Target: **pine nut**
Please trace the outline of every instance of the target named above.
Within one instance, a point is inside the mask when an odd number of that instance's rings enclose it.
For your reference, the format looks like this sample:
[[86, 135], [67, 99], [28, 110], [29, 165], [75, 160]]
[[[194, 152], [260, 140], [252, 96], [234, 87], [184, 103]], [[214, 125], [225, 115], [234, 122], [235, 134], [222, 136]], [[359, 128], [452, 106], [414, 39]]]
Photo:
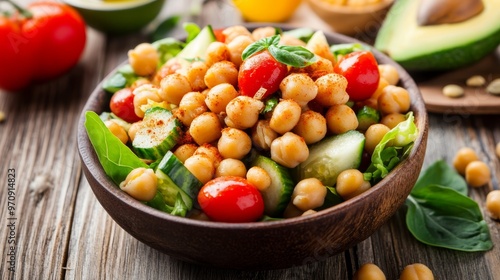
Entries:
[[460, 97], [464, 95], [464, 90], [461, 86], [453, 84], [449, 84], [451, 85], [446, 85], [443, 89], [443, 93], [445, 96], [455, 98]]

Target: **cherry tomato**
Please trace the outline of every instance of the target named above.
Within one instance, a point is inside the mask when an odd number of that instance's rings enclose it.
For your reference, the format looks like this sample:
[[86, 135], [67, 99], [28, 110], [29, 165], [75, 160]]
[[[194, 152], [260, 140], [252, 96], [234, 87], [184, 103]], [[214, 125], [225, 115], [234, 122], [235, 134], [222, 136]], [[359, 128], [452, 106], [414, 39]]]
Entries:
[[133, 99], [134, 101], [134, 95], [132, 89], [128, 88], [123, 88], [112, 95], [110, 102], [110, 106], [111, 112], [120, 118], [130, 123], [136, 122], [142, 119], [136, 115], [134, 108]]
[[362, 101], [370, 98], [377, 89], [380, 77], [377, 61], [370, 51], [355, 51], [346, 55], [338, 61], [334, 68], [335, 72], [342, 75], [347, 79], [348, 83], [346, 90], [350, 97], [350, 100], [355, 101]]
[[216, 40], [220, 42], [225, 42], [225, 35], [223, 33], [223, 29], [215, 29], [213, 30]]
[[233, 176], [222, 176], [214, 179], [206, 183], [201, 189], [198, 195], [198, 201], [201, 208], [208, 217], [215, 221], [236, 223], [257, 221], [263, 215], [264, 209], [263, 199], [257, 188], [252, 185], [244, 178]]
[[86, 25], [82, 18], [77, 11], [60, 1], [44, 0], [38, 0], [29, 4], [26, 9], [15, 5], [18, 11], [11, 14], [0, 13], [0, 51], [1, 55], [0, 74], [0, 87], [9, 91], [18, 91], [23, 89], [33, 82], [39, 82], [55, 78], [65, 73], [78, 62], [86, 44]]
[[241, 65], [238, 77], [238, 82], [240, 93], [246, 96], [254, 97], [258, 99], [264, 99], [278, 90], [281, 82], [286, 76], [288, 72], [288, 66], [279, 62], [267, 51], [262, 51], [247, 58]]

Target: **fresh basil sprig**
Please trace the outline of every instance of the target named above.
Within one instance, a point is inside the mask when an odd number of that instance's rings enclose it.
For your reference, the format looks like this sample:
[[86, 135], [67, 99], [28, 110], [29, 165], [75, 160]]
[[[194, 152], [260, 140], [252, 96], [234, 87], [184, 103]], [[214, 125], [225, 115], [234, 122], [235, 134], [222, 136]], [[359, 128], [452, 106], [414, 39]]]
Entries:
[[245, 60], [254, 54], [266, 50], [270, 51], [269, 52], [277, 61], [290, 66], [300, 68], [305, 67], [311, 64], [316, 61], [316, 57], [314, 53], [305, 48], [301, 46], [291, 46], [279, 45], [280, 35], [274, 35], [274, 36], [263, 38], [251, 44], [243, 51], [242, 55], [242, 59]]
[[407, 227], [414, 237], [421, 242], [428, 245], [462, 251], [472, 252], [489, 250], [493, 247], [488, 226], [484, 220], [478, 204], [467, 196], [467, 185], [463, 178], [443, 161], [438, 160], [423, 172], [406, 201], [408, 208], [406, 219]]

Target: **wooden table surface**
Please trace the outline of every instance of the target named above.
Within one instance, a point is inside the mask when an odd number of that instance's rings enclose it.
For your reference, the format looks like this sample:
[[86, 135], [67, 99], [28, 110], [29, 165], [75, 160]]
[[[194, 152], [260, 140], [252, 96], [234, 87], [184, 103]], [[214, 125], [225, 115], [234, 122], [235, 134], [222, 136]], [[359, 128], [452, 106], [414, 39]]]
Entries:
[[[491, 190], [499, 188], [500, 163], [494, 152], [495, 143], [500, 142], [500, 115], [443, 114], [429, 113], [430, 128], [424, 168], [440, 158], [450, 163], [459, 147], [471, 146], [492, 169], [492, 180], [487, 186], [470, 190], [470, 196], [478, 202], [488, 224], [495, 247], [488, 252], [468, 253], [437, 248], [424, 245], [415, 240], [406, 228], [404, 206], [399, 210], [392, 219], [369, 238], [341, 254], [330, 257], [321, 257], [319, 262], [285, 270], [265, 271], [244, 271], [222, 270], [181, 262], [144, 245], [122, 230], [107, 214], [96, 199], [82, 173], [76, 142], [77, 122], [86, 100], [101, 79], [126, 58], [126, 51], [147, 40], [147, 29], [142, 33], [112, 38], [88, 27], [88, 40], [84, 55], [78, 65], [67, 74], [53, 81], [34, 86], [20, 94], [10, 94], [0, 91], [0, 111], [5, 112], [5, 120], [0, 123], [0, 174], [1, 182], [0, 219], [1, 279], [260, 279], [352, 279], [352, 275], [362, 264], [370, 262], [377, 264], [385, 273], [388, 279], [398, 279], [400, 273], [406, 265], [418, 262], [425, 264], [433, 271], [436, 279], [500, 279], [500, 224], [487, 217], [484, 206], [486, 194]], [[189, 14], [192, 1], [169, 0], [160, 15], [160, 19], [175, 14], [183, 14], [183, 21], [194, 21], [201, 25], [210, 23], [216, 27], [241, 23], [241, 18], [229, 3], [207, 2], [201, 15]], [[305, 3], [291, 20], [292, 24], [303, 25], [332, 31], [312, 14]], [[14, 213], [8, 212], [7, 179], [9, 173], [15, 173]], [[9, 250], [10, 240], [15, 240], [15, 252]], [[15, 274], [10, 273], [8, 268], [15, 264]], [[171, 34], [183, 34], [180, 27]]]

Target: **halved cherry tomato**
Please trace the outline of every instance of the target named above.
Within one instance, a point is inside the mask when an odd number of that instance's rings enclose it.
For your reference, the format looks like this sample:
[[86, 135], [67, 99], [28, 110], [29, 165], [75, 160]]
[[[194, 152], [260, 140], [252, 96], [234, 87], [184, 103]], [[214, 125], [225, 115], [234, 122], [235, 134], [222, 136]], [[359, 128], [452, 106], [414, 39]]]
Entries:
[[380, 75], [378, 68], [378, 64], [373, 54], [369, 51], [355, 51], [346, 55], [338, 61], [334, 68], [335, 72], [342, 75], [347, 79], [348, 83], [346, 90], [350, 97], [350, 100], [355, 101], [362, 101], [370, 98], [376, 90], [378, 86]]
[[263, 198], [257, 188], [252, 185], [244, 178], [233, 176], [222, 176], [214, 179], [206, 183], [201, 189], [198, 195], [198, 201], [201, 208], [208, 217], [215, 221], [236, 223], [256, 221], [263, 216], [264, 208]]
[[262, 100], [278, 90], [281, 82], [286, 76], [288, 72], [288, 66], [279, 62], [267, 51], [263, 51], [253, 55], [242, 62], [238, 76], [238, 82], [240, 93], [243, 95], [253, 97]]
[[220, 28], [222, 29], [215, 29], [213, 30], [216, 40], [220, 42], [225, 42], [225, 35], [223, 34], [223, 30], [225, 29]]
[[133, 99], [134, 101], [134, 95], [132, 89], [128, 88], [123, 88], [112, 95], [110, 102], [110, 106], [111, 112], [120, 118], [130, 123], [136, 122], [142, 119], [136, 115], [134, 108]]

